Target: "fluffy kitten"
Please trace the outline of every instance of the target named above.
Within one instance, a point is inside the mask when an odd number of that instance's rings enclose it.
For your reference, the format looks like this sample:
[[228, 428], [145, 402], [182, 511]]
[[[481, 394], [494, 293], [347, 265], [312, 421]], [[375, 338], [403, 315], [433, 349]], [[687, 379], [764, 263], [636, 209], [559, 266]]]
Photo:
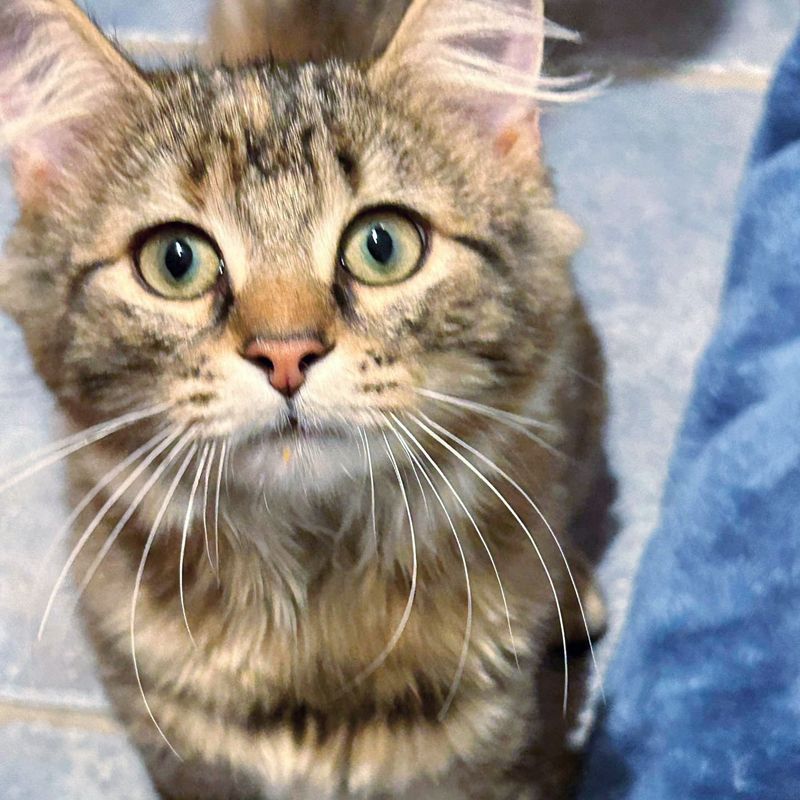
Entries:
[[541, 689], [547, 643], [564, 635], [557, 609], [575, 595], [556, 536], [565, 532], [590, 493], [604, 408], [598, 349], [573, 288], [568, 262], [580, 239], [574, 224], [557, 209], [538, 150], [537, 103], [546, 93], [539, 75], [545, 25], [540, 2], [524, 7], [508, 0], [415, 0], [379, 58], [356, 65], [339, 61], [142, 72], [127, 61], [68, 0], [5, 0], [0, 11], [0, 132], [11, 156], [21, 213], [7, 246], [1, 279], [3, 304], [21, 324], [34, 361], [78, 435], [67, 443], [76, 546], [68, 561], [82, 586], [85, 618], [110, 695], [163, 797], [183, 800], [397, 798], [516, 800], [561, 796], [566, 782], [560, 689]]

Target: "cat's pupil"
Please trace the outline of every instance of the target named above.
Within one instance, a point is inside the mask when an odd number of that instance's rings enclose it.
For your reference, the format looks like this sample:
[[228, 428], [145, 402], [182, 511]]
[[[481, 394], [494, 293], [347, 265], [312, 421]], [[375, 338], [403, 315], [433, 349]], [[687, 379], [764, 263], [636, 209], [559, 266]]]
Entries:
[[164, 259], [165, 266], [172, 277], [176, 280], [184, 278], [191, 268], [194, 260], [194, 254], [190, 246], [183, 239], [176, 239], [169, 244], [165, 252]]
[[394, 242], [390, 233], [381, 225], [377, 224], [371, 228], [368, 234], [367, 248], [372, 257], [380, 264], [385, 265], [389, 263], [394, 253]]

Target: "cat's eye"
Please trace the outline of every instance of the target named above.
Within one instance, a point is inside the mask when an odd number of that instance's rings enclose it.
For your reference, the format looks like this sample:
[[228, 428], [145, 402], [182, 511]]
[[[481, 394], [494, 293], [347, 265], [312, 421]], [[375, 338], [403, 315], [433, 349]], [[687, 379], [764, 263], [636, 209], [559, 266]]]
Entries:
[[422, 264], [427, 250], [427, 239], [424, 227], [409, 214], [395, 209], [376, 209], [365, 213], [358, 217], [350, 224], [343, 237], [340, 252], [341, 265], [358, 281], [368, 285], [383, 286], [403, 281], [412, 275]]
[[223, 270], [223, 262], [217, 249], [208, 237], [192, 227], [178, 224], [163, 226], [147, 234], [137, 249], [135, 259], [141, 277], [150, 288], [162, 296], [173, 299], [192, 299], [206, 293], [215, 286]]

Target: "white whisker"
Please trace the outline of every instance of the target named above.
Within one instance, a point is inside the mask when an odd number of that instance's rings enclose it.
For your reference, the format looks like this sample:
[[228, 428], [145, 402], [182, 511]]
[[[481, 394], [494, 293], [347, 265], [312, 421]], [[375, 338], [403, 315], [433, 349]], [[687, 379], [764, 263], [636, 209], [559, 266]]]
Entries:
[[533, 345], [538, 356], [544, 360], [555, 364], [564, 372], [579, 379], [580, 381], [601, 391], [605, 390], [602, 382], [569, 364], [564, 362], [562, 353], [553, 354], [540, 347]]
[[[539, 547], [530, 531], [521, 518], [502, 494], [469, 460], [449, 444], [430, 427], [414, 415], [409, 415], [411, 419], [429, 435], [465, 465], [501, 502], [524, 532], [531, 544], [544, 571], [554, 598], [562, 639], [565, 676], [564, 685], [563, 712], [567, 714], [569, 681], [568, 672], [568, 656], [564, 621], [555, 584]], [[424, 415], [422, 416], [429, 422], [434, 422]]]
[[[422, 498], [426, 519], [430, 524], [431, 515], [427, 500], [421, 480], [414, 459], [409, 459], [409, 465], [410, 465]], [[394, 431], [386, 415], [381, 414], [388, 427]], [[408, 453], [407, 448], [403, 444], [403, 450]]]
[[550, 430], [555, 430], [555, 426], [487, 405], [428, 390], [417, 390], [418, 393], [430, 399], [458, 408], [468, 410], [507, 426], [516, 431], [556, 457], [563, 459], [568, 458], [564, 453], [541, 437], [528, 429], [529, 426]]
[[190, 492], [182, 531], [179, 562], [179, 595], [182, 614], [186, 629], [192, 643], [196, 648], [196, 643], [190, 627], [186, 610], [184, 590], [184, 572], [185, 554], [195, 497], [209, 450], [210, 445], [206, 444], [200, 459]]
[[416, 392], [422, 396], [455, 406], [459, 406], [480, 413], [505, 418], [524, 426], [529, 426], [547, 430], [556, 430], [556, 426], [538, 420], [474, 401], [426, 389], [417, 389]]
[[239, 443], [236, 440], [232, 441], [229, 437], [228, 442], [228, 453], [224, 471], [224, 483], [226, 495], [229, 495], [230, 489], [230, 472], [231, 462]]
[[371, 512], [371, 521], [374, 540], [377, 548], [378, 539], [376, 515], [376, 501], [375, 490], [374, 473], [370, 448], [367, 434], [360, 427], [359, 429], [364, 444], [368, 467], [370, 490]]
[[213, 461], [216, 454], [216, 442], [212, 442], [210, 452], [207, 461], [204, 481], [203, 504], [203, 518], [202, 516], [204, 539], [205, 549], [209, 565], [213, 572], [214, 566], [211, 553], [208, 526], [208, 507], [209, 493], [210, 477]]
[[446, 716], [458, 690], [465, 668], [469, 650], [473, 621], [473, 604], [472, 591], [468, 566], [466, 556], [453, 521], [444, 501], [427, 472], [424, 466], [411, 450], [395, 427], [389, 423], [392, 430], [398, 440], [412, 462], [417, 464], [444, 513], [458, 548], [464, 570], [467, 599], [467, 609], [464, 638], [458, 664], [451, 687], [439, 713], [439, 720], [443, 721]]
[[226, 460], [228, 444], [228, 440], [224, 440], [221, 447], [217, 477], [215, 497], [214, 526], [215, 554], [215, 571], [219, 582], [219, 568], [220, 564], [219, 559], [220, 554], [219, 547], [219, 530], [220, 498], [222, 481]]
[[[358, 443], [357, 441], [359, 451], [362, 455], [362, 459], [363, 471], [366, 471], [367, 461], [366, 451], [363, 440], [364, 434], [364, 430], [359, 425], [356, 429], [359, 437]], [[342, 420], [343, 424], [347, 424], [346, 420]]]
[[554, 530], [539, 506], [517, 481], [497, 464], [472, 446], [423, 415], [427, 422], [451, 440], [459, 444], [507, 481], [526, 501], [530, 505], [545, 527], [552, 538], [566, 567], [567, 573], [577, 601], [588, 643], [594, 671], [600, 683], [601, 694], [605, 697], [601, 679], [601, 674], [596, 659], [590, 631], [583, 604], [574, 576], [563, 548]]
[[[161, 506], [154, 520], [144, 547], [136, 576], [131, 604], [130, 623], [131, 654], [136, 682], [147, 713], [156, 730], [172, 752], [179, 760], [184, 761], [169, 741], [164, 732], [156, 720], [145, 693], [137, 661], [135, 635], [136, 611], [142, 581], [148, 557], [162, 520], [173, 497], [179, 483], [187, 469], [198, 448], [198, 444], [193, 444], [169, 487]], [[173, 451], [172, 457], [178, 453]]]
[[162, 440], [167, 437], [173, 428], [168, 428], [161, 431], [155, 436], [128, 456], [94, 485], [90, 491], [86, 493], [79, 503], [75, 506], [62, 525], [53, 536], [49, 547], [43, 559], [43, 563], [47, 564], [61, 543], [62, 538], [68, 534], [77, 520], [83, 512], [102, 491], [107, 487], [127, 468]]
[[383, 651], [360, 673], [353, 680], [353, 685], [357, 685], [380, 668], [394, 649], [402, 636], [409, 621], [417, 591], [418, 569], [418, 561], [416, 545], [416, 537], [412, 514], [407, 493], [398, 464], [385, 433], [383, 435], [384, 443], [395, 473], [404, 504], [409, 525], [412, 549], [412, 565], [411, 582], [407, 601], [399, 623], [392, 636]]
[[[139, 507], [141, 503], [163, 473], [183, 449], [195, 432], [195, 428], [191, 427], [182, 437], [143, 485], [106, 539], [87, 571], [78, 589], [77, 598], [79, 599], [93, 578], [96, 572], [129, 521]], [[168, 444], [173, 442], [175, 437], [171, 437]], [[180, 434], [182, 427], [176, 435]]]
[[512, 649], [517, 669], [521, 669], [512, 626], [510, 612], [505, 592], [496, 562], [489, 546], [472, 513], [463, 501], [453, 484], [419, 440], [393, 412], [391, 417], [409, 437], [446, 485], [473, 527], [490, 561], [498, 585], [505, 614]]
[[[90, 445], [99, 441], [126, 427], [167, 410], [170, 404], [160, 404], [149, 408], [120, 416], [114, 420], [99, 424], [57, 443], [55, 453], [52, 446], [45, 450], [49, 455], [20, 472], [0, 483], [0, 493], [5, 491], [44, 469]], [[6, 470], [13, 471], [19, 469], [19, 464], [13, 464]], [[30, 456], [22, 460], [23, 464], [30, 460]]]
[[[169, 447], [181, 433], [182, 428], [176, 428], [171, 431], [164, 440], [153, 449], [142, 462], [109, 497], [87, 526], [72, 549], [56, 581], [48, 599], [38, 631], [37, 637], [40, 641], [49, 618], [56, 598], [69, 572], [83, 548], [93, 533], [103, 520], [108, 512], [124, 494], [128, 489], [161, 453]], [[148, 446], [143, 446], [142, 451]], [[161, 435], [155, 438], [160, 439]]]

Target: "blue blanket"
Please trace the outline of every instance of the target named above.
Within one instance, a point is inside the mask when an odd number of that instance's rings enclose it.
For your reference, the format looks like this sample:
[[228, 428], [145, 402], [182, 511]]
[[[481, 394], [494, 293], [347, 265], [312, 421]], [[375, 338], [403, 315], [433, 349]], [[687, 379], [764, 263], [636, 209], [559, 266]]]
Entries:
[[607, 700], [591, 743], [581, 800], [800, 799], [800, 37], [787, 54], [770, 94], [767, 111], [743, 188], [741, 218], [737, 227], [718, 328], [697, 374], [695, 389], [672, 461], [661, 522], [643, 558], [627, 626], [606, 680]]

